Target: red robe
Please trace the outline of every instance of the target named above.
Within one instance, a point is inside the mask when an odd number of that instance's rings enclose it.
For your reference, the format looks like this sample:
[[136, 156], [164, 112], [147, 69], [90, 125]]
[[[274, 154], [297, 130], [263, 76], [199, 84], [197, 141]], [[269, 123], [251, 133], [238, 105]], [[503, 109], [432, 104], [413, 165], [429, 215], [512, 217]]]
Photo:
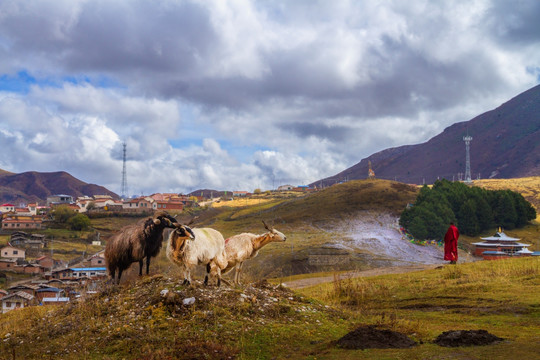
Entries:
[[450, 225], [445, 235], [444, 240], [444, 260], [457, 261], [458, 257], [457, 244], [459, 236], [459, 231], [456, 226]]

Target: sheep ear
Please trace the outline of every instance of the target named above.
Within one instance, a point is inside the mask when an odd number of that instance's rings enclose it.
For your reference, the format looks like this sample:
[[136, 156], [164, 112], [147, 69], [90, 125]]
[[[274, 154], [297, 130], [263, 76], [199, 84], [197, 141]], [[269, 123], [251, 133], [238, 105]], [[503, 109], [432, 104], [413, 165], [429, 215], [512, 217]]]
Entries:
[[159, 225], [161, 223], [160, 219], [154, 219], [154, 221], [153, 221], [155, 225]]

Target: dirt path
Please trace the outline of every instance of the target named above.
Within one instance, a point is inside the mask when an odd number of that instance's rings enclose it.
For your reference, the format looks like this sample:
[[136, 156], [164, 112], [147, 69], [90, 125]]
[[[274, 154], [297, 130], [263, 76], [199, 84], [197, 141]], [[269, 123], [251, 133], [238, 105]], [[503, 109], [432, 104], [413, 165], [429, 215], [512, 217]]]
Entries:
[[[336, 275], [339, 279], [343, 279], [361, 277], [365, 277], [389, 274], [396, 274], [430, 269], [434, 269], [442, 265], [440, 264], [418, 264], [416, 265], [404, 266], [388, 267], [371, 269], [369, 270], [348, 272]], [[297, 289], [334, 281], [335, 277], [333, 276], [325, 276], [321, 277], [318, 277], [294, 280], [284, 282], [283, 285], [292, 289]]]

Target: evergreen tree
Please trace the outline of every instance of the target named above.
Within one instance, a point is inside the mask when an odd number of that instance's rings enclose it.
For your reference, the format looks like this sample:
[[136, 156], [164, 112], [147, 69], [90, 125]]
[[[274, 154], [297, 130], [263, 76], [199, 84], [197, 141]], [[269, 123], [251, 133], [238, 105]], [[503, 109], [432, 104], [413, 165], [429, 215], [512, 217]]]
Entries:
[[476, 205], [473, 199], [469, 199], [462, 205], [458, 214], [457, 213], [459, 224], [459, 229], [461, 233], [471, 236], [477, 236], [480, 232], [479, 223], [476, 214]]
[[497, 224], [501, 226], [505, 229], [514, 229], [517, 221], [517, 214], [513, 200], [511, 195], [506, 191], [500, 191], [495, 210], [495, 220]]

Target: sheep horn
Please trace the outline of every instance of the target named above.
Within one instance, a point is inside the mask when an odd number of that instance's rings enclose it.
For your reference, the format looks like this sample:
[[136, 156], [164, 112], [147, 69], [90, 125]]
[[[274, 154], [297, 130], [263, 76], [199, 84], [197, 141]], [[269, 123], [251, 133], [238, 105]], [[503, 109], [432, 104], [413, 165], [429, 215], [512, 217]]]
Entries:
[[199, 216], [196, 216], [192, 218], [186, 225], [188, 225], [188, 226], [193, 224], [194, 223], [196, 219], [198, 219]]
[[158, 218], [154, 219], [153, 221], [155, 225], [159, 225], [161, 223], [160, 219], [156, 219]]
[[268, 226], [264, 220], [262, 220], [262, 222], [267, 230], [272, 231], [272, 229]]

